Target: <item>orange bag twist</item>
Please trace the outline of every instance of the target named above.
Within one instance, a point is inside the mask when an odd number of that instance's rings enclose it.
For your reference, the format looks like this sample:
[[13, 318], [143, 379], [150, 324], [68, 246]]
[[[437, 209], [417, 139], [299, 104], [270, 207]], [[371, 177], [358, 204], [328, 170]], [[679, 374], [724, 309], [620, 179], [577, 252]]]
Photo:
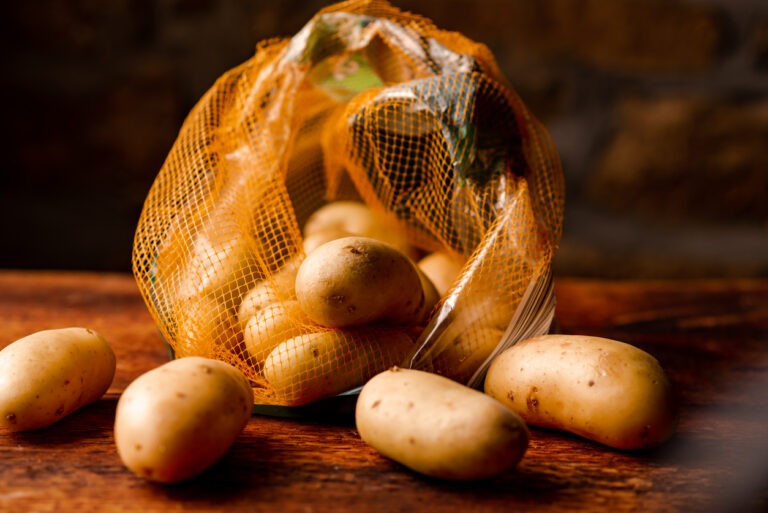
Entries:
[[[140, 290], [162, 334], [177, 356], [201, 355], [224, 360], [241, 369], [252, 382], [256, 403], [293, 405], [306, 403], [362, 385], [368, 378], [394, 364], [405, 365], [419, 348], [430, 347], [429, 358], [418, 365], [465, 382], [498, 339], [477, 327], [504, 331], [530, 282], [547, 271], [561, 235], [564, 196], [561, 164], [548, 134], [513, 91], [486, 47], [457, 33], [439, 30], [428, 19], [401, 11], [379, 0], [353, 0], [321, 9], [294, 38], [262, 41], [252, 58], [221, 76], [190, 112], [147, 198], [134, 236], [133, 269]], [[441, 250], [464, 264], [458, 279], [437, 305], [431, 319], [449, 314], [458, 321], [437, 333], [422, 326], [331, 329], [314, 325], [293, 308], [293, 275], [305, 256], [302, 229], [310, 214], [334, 200], [361, 200], [421, 254]], [[238, 312], [255, 289], [268, 295], [276, 313], [261, 326], [239, 318]], [[258, 356], [244, 344], [244, 330], [268, 330], [282, 349], [275, 355], [269, 343]], [[273, 378], [276, 357], [281, 365], [296, 365], [290, 377]], [[463, 337], [463, 354], [454, 354], [457, 337]]]

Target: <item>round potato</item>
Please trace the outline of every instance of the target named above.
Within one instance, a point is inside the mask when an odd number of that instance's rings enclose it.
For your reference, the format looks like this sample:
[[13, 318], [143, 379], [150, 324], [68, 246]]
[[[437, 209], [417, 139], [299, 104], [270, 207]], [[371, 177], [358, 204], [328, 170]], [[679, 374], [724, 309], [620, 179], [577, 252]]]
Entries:
[[326, 243], [307, 256], [299, 268], [296, 280], [296, 296], [302, 308], [311, 319], [319, 325], [336, 328], [366, 324], [376, 321], [389, 321], [396, 324], [420, 325], [424, 323], [433, 305], [427, 305], [420, 275], [414, 264], [403, 254], [392, 246], [374, 239], [363, 237], [346, 237]]
[[195, 356], [213, 357], [223, 351], [241, 352], [242, 336], [234, 312], [229, 309], [223, 299], [213, 294], [191, 297], [179, 305], [177, 325], [173, 346], [176, 357]]
[[295, 299], [295, 278], [301, 261], [297, 258], [292, 258], [282, 267], [269, 277], [255, 284], [244, 296], [238, 307], [237, 316], [240, 325], [243, 329], [247, 322], [261, 309], [274, 302]]
[[281, 343], [269, 355], [264, 363], [263, 373], [269, 385], [274, 391], [279, 402], [288, 405], [301, 405], [342, 393], [363, 385], [370, 377], [393, 365], [399, 365], [415, 347], [413, 339], [409, 333], [400, 329], [370, 326], [363, 328], [325, 331], [303, 334]]
[[455, 480], [474, 480], [487, 478], [508, 470], [517, 465], [527, 449], [529, 434], [524, 422], [518, 415], [491, 397], [444, 377], [419, 370], [393, 368], [377, 375], [365, 384], [357, 401], [355, 414], [356, 426], [362, 439], [384, 455], [416, 471], [433, 477]]
[[385, 219], [363, 203], [356, 201], [334, 201], [321, 207], [312, 214], [305, 224], [303, 232], [305, 239], [305, 249], [308, 253], [317, 248], [322, 243], [346, 236], [361, 236], [373, 238], [389, 244], [410, 257], [412, 249], [400, 232], [388, 225]]
[[77, 327], [39, 331], [13, 342], [0, 351], [0, 427], [14, 432], [41, 428], [52, 424], [80, 408], [101, 398], [111, 384], [115, 374], [116, 362], [115, 354], [108, 343], [101, 335], [90, 329]]
[[434, 285], [440, 297], [445, 296], [459, 275], [463, 267], [462, 263], [443, 252], [434, 252], [427, 255], [418, 261], [417, 265], [420, 269], [430, 280]]
[[502, 353], [492, 362], [485, 379], [485, 392], [517, 412], [531, 425], [564, 430], [612, 447], [622, 449], [639, 449], [661, 444], [673, 434], [676, 422], [676, 411], [671, 384], [658, 361], [647, 353], [629, 344], [604, 338], [574, 335], [544, 335], [519, 342]]
[[119, 400], [115, 416], [114, 435], [118, 453], [122, 461], [132, 472], [147, 480], [166, 483], [182, 481], [203, 471], [227, 452], [241, 432], [251, 415], [253, 402], [253, 391], [245, 376], [234, 367], [222, 361], [193, 356], [171, 361], [140, 376], [128, 385]]

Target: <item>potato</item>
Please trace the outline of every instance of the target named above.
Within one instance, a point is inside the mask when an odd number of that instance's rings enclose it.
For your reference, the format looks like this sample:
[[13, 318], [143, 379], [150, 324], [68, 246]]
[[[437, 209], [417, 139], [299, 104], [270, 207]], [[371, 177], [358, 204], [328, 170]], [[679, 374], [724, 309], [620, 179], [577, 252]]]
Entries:
[[177, 327], [173, 345], [176, 357], [195, 356], [214, 357], [224, 351], [241, 352], [241, 334], [234, 312], [229, 309], [223, 299], [213, 294], [194, 296], [178, 304]]
[[257, 362], [263, 361], [273, 348], [285, 340], [301, 334], [304, 329], [302, 325], [311, 323], [297, 301], [276, 302], [271, 304], [262, 309], [248, 321], [244, 330], [244, 340], [247, 351]]
[[305, 242], [305, 250], [309, 253], [322, 243], [346, 236], [361, 236], [373, 238], [391, 245], [408, 256], [412, 254], [413, 250], [403, 236], [398, 231], [388, 224], [385, 218], [371, 209], [366, 204], [356, 201], [335, 201], [325, 205], [314, 212], [306, 222], [303, 231]]
[[367, 237], [346, 237], [326, 243], [307, 256], [300, 266], [296, 279], [296, 296], [302, 308], [315, 323], [328, 327], [342, 327], [366, 324], [376, 321], [389, 321], [395, 324], [423, 324], [433, 306], [427, 305], [420, 277], [415, 265], [403, 254], [390, 245]]
[[90, 329], [79, 327], [71, 327], [36, 332], [11, 343], [0, 351], [0, 426], [11, 431], [21, 431], [41, 428], [52, 424], [80, 408], [101, 398], [112, 383], [116, 367], [116, 357], [108, 343], [101, 335]]
[[420, 370], [393, 368], [377, 375], [364, 385], [357, 401], [355, 416], [357, 430], [363, 440], [384, 455], [420, 473], [439, 478], [455, 480], [476, 480], [490, 477], [510, 469], [518, 463], [527, 449], [529, 434], [525, 424], [519, 416], [496, 400], [478, 391], [441, 376]]
[[303, 334], [285, 341], [276, 347], [269, 355], [264, 363], [263, 374], [270, 387], [274, 390], [278, 401], [287, 405], [300, 405], [336, 395], [363, 385], [370, 377], [393, 365], [399, 365], [415, 347], [411, 334], [403, 330], [392, 328], [368, 326], [364, 328], [325, 331]]
[[612, 447], [622, 449], [638, 449], [657, 445], [668, 439], [674, 432], [676, 421], [676, 411], [671, 384], [659, 363], [654, 357], [634, 346], [610, 339], [575, 335], [545, 335], [522, 341], [501, 353], [491, 364], [485, 379], [485, 392], [499, 400], [520, 414], [529, 424], [564, 430]]
[[445, 370], [446, 376], [461, 383], [466, 384], [482, 364], [491, 354], [503, 337], [504, 332], [496, 328], [475, 325], [462, 332], [444, 347], [442, 351], [436, 356], [434, 364], [435, 368]]
[[269, 277], [255, 284], [244, 296], [238, 308], [237, 316], [240, 325], [243, 329], [247, 322], [262, 308], [274, 302], [279, 301], [295, 299], [295, 278], [301, 261], [297, 258], [292, 258], [282, 267]]
[[118, 401], [114, 427], [114, 436], [118, 453], [122, 461], [132, 472], [147, 480], [166, 483], [178, 482], [194, 476], [210, 466], [227, 452], [241, 432], [251, 415], [253, 402], [253, 391], [245, 376], [236, 368], [222, 361], [193, 356], [171, 361], [141, 375], [128, 385]]
[[445, 253], [441, 252], [434, 252], [427, 255], [418, 261], [417, 265], [420, 269], [430, 280], [434, 285], [438, 293], [441, 297], [446, 295], [459, 275], [463, 267], [462, 263]]
[[513, 307], [509, 303], [491, 294], [460, 298], [455, 307], [452, 320], [432, 344], [431, 350], [422, 354], [418, 369], [430, 360], [435, 372], [465, 384], [480, 364], [488, 358], [500, 340], [513, 314]]

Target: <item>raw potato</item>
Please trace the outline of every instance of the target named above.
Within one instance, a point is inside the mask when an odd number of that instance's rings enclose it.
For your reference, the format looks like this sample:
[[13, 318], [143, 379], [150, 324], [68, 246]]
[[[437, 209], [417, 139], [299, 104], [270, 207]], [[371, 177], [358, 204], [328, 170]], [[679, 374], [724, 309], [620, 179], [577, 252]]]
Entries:
[[237, 353], [242, 351], [240, 329], [234, 314], [226, 305], [223, 298], [210, 294], [191, 297], [179, 305], [178, 324], [173, 348], [177, 357], [196, 356], [213, 357], [226, 351]]
[[466, 330], [453, 339], [436, 357], [434, 367], [440, 369], [446, 369], [450, 378], [466, 385], [477, 370], [490, 355], [502, 339], [504, 332], [498, 328], [475, 325]]
[[305, 240], [305, 251], [309, 253], [323, 243], [346, 236], [361, 236], [373, 238], [392, 245], [400, 251], [409, 256], [414, 252], [405, 239], [397, 230], [387, 224], [384, 218], [376, 213], [363, 203], [355, 201], [336, 201], [327, 204], [315, 211], [310, 217], [305, 224], [303, 232]]
[[0, 427], [13, 431], [21, 431], [41, 428], [52, 424], [80, 408], [101, 398], [113, 381], [116, 367], [115, 354], [105, 339], [93, 330], [78, 327], [39, 331], [13, 342], [0, 351]]
[[658, 361], [647, 353], [629, 344], [603, 338], [574, 335], [545, 335], [520, 342], [500, 354], [489, 367], [485, 382], [485, 392], [501, 401], [521, 415], [529, 424], [564, 430], [615, 448], [624, 449], [639, 449], [657, 445], [668, 439], [675, 431], [676, 413], [671, 384]]
[[244, 428], [252, 412], [253, 392], [245, 376], [236, 368], [221, 361], [192, 356], [171, 361], [140, 376], [128, 385], [118, 402], [115, 419], [114, 433], [117, 450], [124, 464], [137, 475], [151, 481], [167, 483], [182, 481], [203, 471], [226, 453]]
[[[434, 343], [432, 352], [425, 354], [422, 359], [430, 360], [435, 372], [465, 384], [480, 364], [488, 358], [500, 340], [513, 315], [513, 305], [489, 293], [460, 299], [454, 309], [454, 318]], [[423, 361], [418, 364], [419, 369], [426, 363]]]
[[488, 478], [515, 467], [527, 449], [529, 434], [524, 422], [519, 416], [496, 400], [480, 392], [438, 375], [418, 370], [393, 368], [377, 375], [363, 387], [356, 405], [356, 427], [362, 439], [384, 455], [420, 473], [439, 478], [457, 480], [474, 480]]
[[246, 348], [249, 354], [258, 362], [262, 362], [271, 351], [283, 341], [298, 335], [304, 331], [303, 324], [310, 324], [311, 322], [299, 305], [298, 301], [275, 302], [263, 308], [249, 320], [245, 327], [243, 335]]
[[301, 261], [297, 258], [291, 258], [285, 265], [275, 272], [272, 276], [257, 283], [245, 294], [238, 308], [237, 316], [240, 325], [243, 329], [247, 322], [262, 308], [274, 302], [279, 301], [295, 299], [295, 278]]
[[300, 405], [336, 395], [363, 385], [370, 377], [393, 365], [399, 365], [415, 347], [411, 334], [400, 329], [369, 326], [356, 329], [334, 330], [303, 334], [283, 342], [272, 351], [265, 361], [263, 373], [270, 387], [274, 389], [279, 402], [288, 405]]
[[441, 252], [433, 252], [420, 259], [417, 264], [420, 269], [430, 280], [434, 285], [440, 297], [445, 296], [457, 278], [463, 267], [461, 263], [445, 253]]
[[426, 303], [422, 282], [415, 265], [402, 253], [390, 245], [368, 237], [346, 237], [326, 243], [307, 256], [299, 268], [296, 280], [296, 296], [302, 308], [315, 323], [328, 327], [342, 327], [366, 324], [376, 321], [389, 321], [395, 324], [418, 325], [425, 322], [433, 306]]

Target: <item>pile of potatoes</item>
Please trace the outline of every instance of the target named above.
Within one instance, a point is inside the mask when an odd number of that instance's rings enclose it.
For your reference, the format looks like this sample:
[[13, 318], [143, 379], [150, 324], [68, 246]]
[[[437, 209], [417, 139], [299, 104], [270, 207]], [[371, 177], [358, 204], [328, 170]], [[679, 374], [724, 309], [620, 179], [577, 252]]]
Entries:
[[[516, 467], [525, 454], [530, 438], [529, 425], [566, 431], [616, 449], [641, 449], [658, 445], [673, 436], [678, 416], [671, 383], [656, 358], [634, 346], [610, 339], [575, 335], [545, 335], [521, 341], [498, 355], [489, 366], [482, 391], [429, 371], [398, 368], [402, 358], [410, 352], [432, 309], [454, 282], [462, 266], [445, 255], [432, 254], [414, 264], [413, 250], [380, 225], [370, 211], [360, 204], [341, 202], [323, 207], [310, 218], [305, 228], [306, 258], [299, 264], [286, 266], [271, 279], [254, 286], [237, 309], [246, 349], [282, 403], [300, 405], [362, 386], [355, 409], [355, 423], [361, 439], [382, 454], [419, 473], [451, 481], [484, 479]], [[209, 467], [230, 449], [252, 416], [253, 385], [240, 370], [223, 361], [201, 356], [183, 356], [140, 375], [122, 392], [115, 412], [114, 435], [118, 454], [127, 468], [146, 480], [169, 483], [188, 479]], [[116, 356], [105, 339], [93, 330], [78, 327], [41, 331], [18, 340], [0, 350], [0, 431], [21, 431], [46, 427], [105, 395], [115, 376]]]
[[336, 201], [323, 206], [310, 216], [303, 229], [305, 259], [300, 262], [291, 261], [269, 279], [258, 283], [244, 296], [238, 308], [238, 321], [243, 331], [244, 346], [254, 367], [260, 371], [277, 402], [292, 406], [304, 404], [361, 386], [373, 375], [393, 365], [399, 365], [412, 350], [435, 305], [452, 284], [461, 269], [461, 263], [443, 253], [432, 253], [421, 259], [397, 230], [388, 229], [387, 224], [363, 203], [352, 201]]

